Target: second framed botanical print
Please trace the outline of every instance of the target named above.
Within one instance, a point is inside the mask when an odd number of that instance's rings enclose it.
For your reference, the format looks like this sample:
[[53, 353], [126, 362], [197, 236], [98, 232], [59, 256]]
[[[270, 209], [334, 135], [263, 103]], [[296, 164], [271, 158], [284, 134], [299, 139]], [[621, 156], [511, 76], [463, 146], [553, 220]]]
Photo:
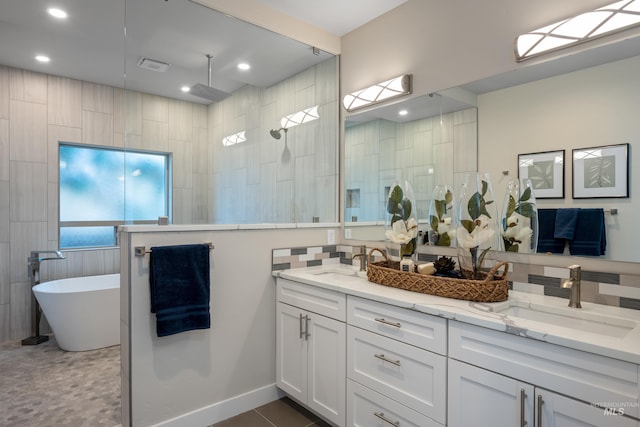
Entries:
[[629, 144], [621, 144], [605, 146], [574, 149], [572, 154], [573, 164], [573, 198], [624, 198], [629, 197]]

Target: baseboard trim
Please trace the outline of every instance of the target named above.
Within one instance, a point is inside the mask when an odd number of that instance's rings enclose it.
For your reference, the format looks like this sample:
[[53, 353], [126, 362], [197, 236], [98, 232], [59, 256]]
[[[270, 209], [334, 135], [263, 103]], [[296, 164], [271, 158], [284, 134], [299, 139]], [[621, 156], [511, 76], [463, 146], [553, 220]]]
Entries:
[[284, 393], [278, 389], [274, 383], [228, 399], [221, 401], [157, 424], [158, 427], [199, 427], [208, 426], [227, 419], [257, 407], [271, 402], [284, 396]]

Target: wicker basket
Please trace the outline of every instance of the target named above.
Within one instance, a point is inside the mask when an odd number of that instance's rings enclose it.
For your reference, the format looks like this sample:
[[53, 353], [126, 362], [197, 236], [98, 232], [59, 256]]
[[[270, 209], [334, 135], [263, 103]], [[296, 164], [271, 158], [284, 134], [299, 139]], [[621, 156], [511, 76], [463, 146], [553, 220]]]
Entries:
[[[451, 278], [399, 271], [399, 262], [389, 260], [385, 252], [378, 248], [372, 248], [369, 254], [367, 277], [370, 282], [406, 290], [427, 294], [450, 298], [480, 302], [496, 302], [505, 301], [508, 297], [508, 281], [506, 277], [508, 269], [508, 263], [504, 261], [498, 262], [488, 273], [484, 273], [484, 280], [475, 280], [460, 278]], [[385, 261], [372, 262], [372, 255], [375, 250], [384, 255]], [[497, 272], [500, 267], [504, 267], [503, 273], [497, 276]]]

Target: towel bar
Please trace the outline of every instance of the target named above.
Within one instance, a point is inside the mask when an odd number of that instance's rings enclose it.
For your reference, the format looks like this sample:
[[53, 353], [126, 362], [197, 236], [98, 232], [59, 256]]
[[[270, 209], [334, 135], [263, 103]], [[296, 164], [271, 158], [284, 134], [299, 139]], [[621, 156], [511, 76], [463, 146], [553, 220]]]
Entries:
[[[137, 246], [134, 248], [134, 252], [135, 256], [143, 256], [148, 253], [152, 253], [151, 249], [147, 250], [145, 246]], [[208, 245], [210, 250], [214, 249], [214, 244], [209, 242]]]
[[613, 209], [604, 210], [605, 215], [606, 214], [617, 215], [618, 213], [618, 209], [616, 208], [611, 208]]

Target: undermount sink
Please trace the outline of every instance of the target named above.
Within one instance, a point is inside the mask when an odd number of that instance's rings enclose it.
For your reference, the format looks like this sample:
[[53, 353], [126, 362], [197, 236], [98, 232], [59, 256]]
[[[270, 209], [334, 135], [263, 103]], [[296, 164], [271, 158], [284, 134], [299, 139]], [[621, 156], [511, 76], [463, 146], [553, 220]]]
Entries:
[[359, 280], [366, 279], [366, 272], [362, 272], [354, 270], [343, 269], [339, 269], [324, 269], [317, 272], [311, 273], [315, 276], [322, 276], [323, 279], [335, 281], [351, 281], [355, 279]]
[[623, 337], [640, 325], [635, 321], [609, 315], [587, 311], [583, 309], [564, 307], [548, 306], [533, 304], [513, 302], [509, 302], [503, 306], [497, 307], [493, 311], [507, 316], [560, 327], [574, 329], [586, 332], [615, 337]]

